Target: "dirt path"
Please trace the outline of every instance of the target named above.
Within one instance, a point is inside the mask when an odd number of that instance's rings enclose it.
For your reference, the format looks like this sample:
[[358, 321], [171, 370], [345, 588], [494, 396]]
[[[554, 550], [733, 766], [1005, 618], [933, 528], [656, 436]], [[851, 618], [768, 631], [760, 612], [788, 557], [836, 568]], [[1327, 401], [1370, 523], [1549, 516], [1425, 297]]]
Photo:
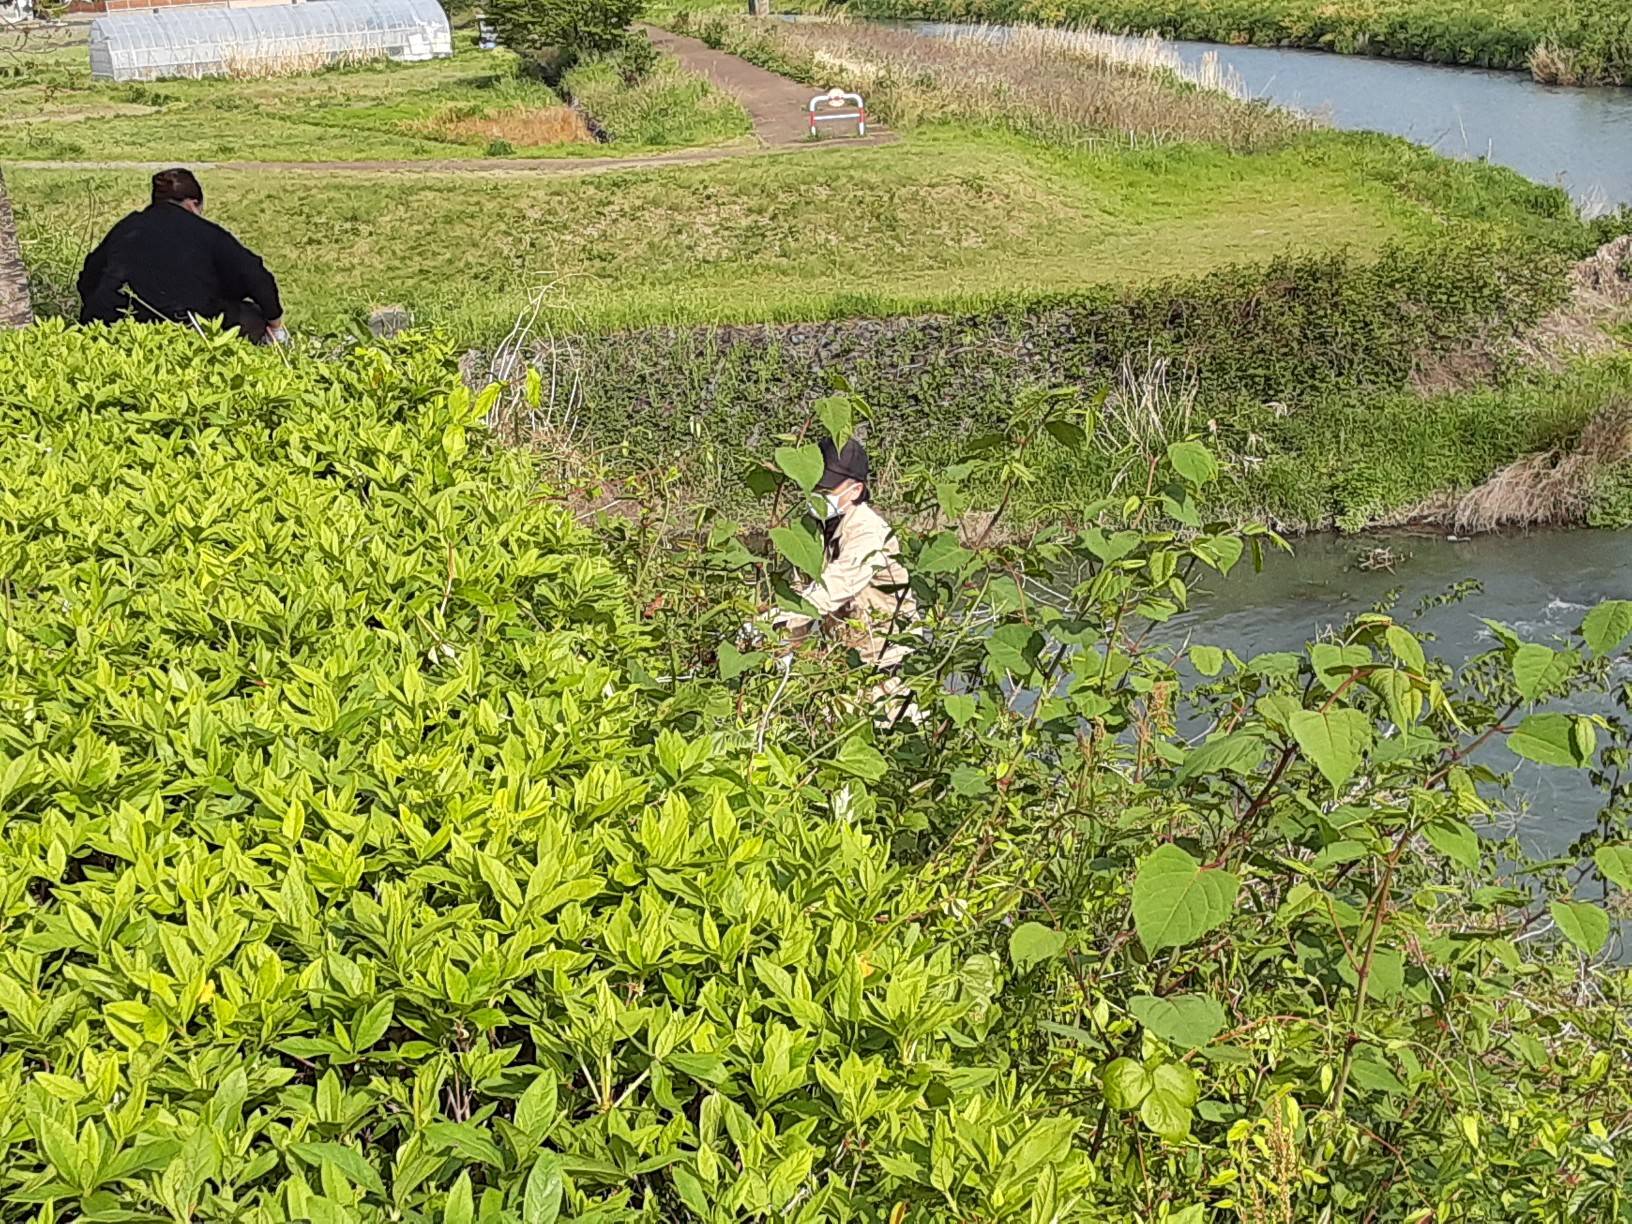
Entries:
[[804, 143], [808, 137], [808, 103], [816, 90], [724, 52], [713, 50], [700, 41], [651, 26], [643, 27], [656, 48], [678, 59], [689, 70], [707, 79], [718, 88], [735, 96], [750, 115], [756, 136], [768, 146]]
[[[470, 158], [334, 161], [231, 161], [191, 163], [194, 169], [215, 171], [537, 175], [566, 177], [716, 162], [744, 157], [874, 146], [891, 142], [894, 134], [871, 127], [863, 140], [837, 131], [818, 142], [808, 140], [808, 102], [815, 90], [731, 55], [710, 49], [703, 42], [649, 26], [645, 28], [654, 45], [741, 102], [753, 122], [757, 145], [686, 149], [641, 156], [532, 158]], [[168, 167], [173, 162], [17, 160], [6, 164], [21, 170], [151, 172]]]

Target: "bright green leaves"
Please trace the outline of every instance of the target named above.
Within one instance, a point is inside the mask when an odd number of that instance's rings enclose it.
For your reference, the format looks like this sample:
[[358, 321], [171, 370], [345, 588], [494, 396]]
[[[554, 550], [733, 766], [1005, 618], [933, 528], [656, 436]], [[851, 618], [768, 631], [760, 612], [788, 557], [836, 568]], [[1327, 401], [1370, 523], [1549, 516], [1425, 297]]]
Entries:
[[817, 418], [822, 424], [836, 447], [842, 448], [854, 432], [857, 409], [862, 406], [862, 401], [852, 394], [842, 393], [823, 397], [816, 402], [814, 409]]
[[534, 1141], [541, 1141], [549, 1132], [557, 1118], [558, 1100], [558, 1079], [552, 1071], [544, 1070], [539, 1073], [517, 1101], [514, 1117], [515, 1126]]
[[1348, 683], [1356, 670], [1372, 664], [1372, 653], [1365, 645], [1318, 643], [1309, 648], [1310, 661], [1319, 679], [1329, 692], [1334, 692]]
[[728, 682], [761, 663], [768, 656], [762, 651], [741, 652], [729, 642], [721, 642], [717, 649], [716, 656], [720, 676], [722, 680]]
[[1610, 600], [1599, 604], [1585, 618], [1582, 627], [1582, 633], [1589, 648], [1599, 657], [1616, 651], [1632, 632], [1632, 600]]
[[1590, 903], [1555, 900], [1549, 906], [1551, 915], [1560, 932], [1580, 951], [1590, 956], [1601, 950], [1608, 938], [1610, 930], [1610, 918], [1603, 909]]
[[1220, 648], [1204, 645], [1191, 645], [1187, 651], [1190, 661], [1199, 674], [1209, 678], [1218, 676], [1222, 669], [1225, 658], [1224, 652]]
[[1217, 477], [1218, 467], [1216, 459], [1204, 445], [1195, 441], [1183, 441], [1170, 444], [1167, 449], [1167, 457], [1176, 473], [1191, 484], [1200, 487], [1212, 482]]
[[1170, 1142], [1180, 1142], [1189, 1136], [1194, 1106], [1198, 1098], [1198, 1087], [1193, 1073], [1184, 1064], [1166, 1063], [1147, 1066], [1124, 1056], [1114, 1060], [1101, 1069], [1101, 1084], [1107, 1104], [1118, 1112], [1139, 1111], [1141, 1120], [1153, 1133]]
[[1390, 651], [1401, 664], [1412, 672], [1421, 675], [1426, 672], [1426, 658], [1420, 642], [1410, 631], [1397, 624], [1391, 624], [1385, 629], [1384, 640]]
[[820, 527], [809, 515], [802, 515], [789, 525], [773, 528], [769, 533], [773, 544], [779, 554], [802, 573], [812, 580], [819, 578], [825, 563], [825, 546]]
[[1017, 677], [1029, 676], [1038, 666], [1038, 656], [1043, 644], [1041, 635], [1028, 626], [1016, 623], [1001, 625], [988, 637], [985, 648], [992, 667]]
[[955, 573], [960, 571], [972, 560], [973, 554], [961, 546], [956, 532], [944, 531], [931, 538], [918, 555], [912, 566], [913, 572], [925, 574]]
[[1134, 921], [1138, 936], [1148, 952], [1185, 945], [1224, 922], [1231, 913], [1239, 886], [1238, 878], [1226, 870], [1203, 867], [1179, 846], [1169, 843], [1160, 846], [1140, 862], [1133, 886], [1132, 904]]
[[834, 758], [834, 765], [843, 772], [870, 782], [876, 782], [884, 776], [888, 769], [888, 764], [879, 750], [859, 737], [852, 735], [841, 744]]
[[1555, 692], [1568, 678], [1578, 663], [1576, 656], [1567, 652], [1558, 652], [1540, 644], [1525, 643], [1514, 652], [1511, 666], [1516, 689], [1527, 702], [1535, 702]]
[[1507, 742], [1512, 751], [1519, 756], [1543, 765], [1566, 767], [1583, 766], [1590, 761], [1596, 745], [1596, 736], [1590, 719], [1553, 712], [1529, 715], [1509, 736]]
[[778, 447], [774, 453], [774, 459], [778, 468], [792, 480], [805, 493], [811, 492], [819, 481], [825, 466], [820, 446], [813, 443], [795, 447], [789, 446]]
[[385, 1189], [379, 1174], [358, 1149], [335, 1142], [304, 1142], [290, 1145], [289, 1151], [305, 1163], [319, 1169], [334, 1169], [354, 1185], [383, 1198]]
[[1619, 844], [1601, 846], [1594, 852], [1593, 861], [1604, 879], [1632, 892], [1632, 845]]
[[1213, 997], [1203, 994], [1186, 994], [1160, 998], [1152, 996], [1136, 996], [1129, 1000], [1128, 1009], [1151, 1033], [1174, 1046], [1187, 1050], [1205, 1046], [1222, 1030], [1226, 1021], [1224, 1009]]
[[563, 1172], [560, 1160], [553, 1152], [544, 1152], [539, 1155], [530, 1172], [525, 1186], [522, 1217], [523, 1224], [555, 1224], [560, 1214], [564, 1189]]
[[1268, 747], [1258, 735], [1247, 732], [1233, 732], [1203, 743], [1191, 751], [1175, 775], [1175, 782], [1181, 783], [1197, 777], [1226, 773], [1248, 776], [1261, 765]]
[[1321, 711], [1298, 710], [1289, 717], [1289, 728], [1299, 747], [1334, 788], [1341, 788], [1355, 773], [1372, 743], [1374, 732], [1370, 719], [1361, 711], [1346, 707], [1336, 707]]
[[1035, 965], [1057, 956], [1065, 946], [1066, 938], [1064, 934], [1034, 921], [1023, 923], [1015, 928], [1009, 939], [1009, 955], [1017, 971], [1023, 973]]

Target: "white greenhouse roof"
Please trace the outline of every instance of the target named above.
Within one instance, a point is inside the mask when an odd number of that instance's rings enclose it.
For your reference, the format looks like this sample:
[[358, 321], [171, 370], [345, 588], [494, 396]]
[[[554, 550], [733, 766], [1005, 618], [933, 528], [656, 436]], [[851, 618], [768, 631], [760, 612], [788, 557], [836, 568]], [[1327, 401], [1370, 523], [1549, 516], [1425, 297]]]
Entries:
[[351, 60], [384, 57], [401, 61], [419, 61], [453, 54], [448, 19], [438, 0], [309, 0], [301, 3], [228, 9], [183, 7], [102, 15], [91, 24], [89, 47], [93, 77], [126, 80], [219, 75], [271, 65], [317, 68]]

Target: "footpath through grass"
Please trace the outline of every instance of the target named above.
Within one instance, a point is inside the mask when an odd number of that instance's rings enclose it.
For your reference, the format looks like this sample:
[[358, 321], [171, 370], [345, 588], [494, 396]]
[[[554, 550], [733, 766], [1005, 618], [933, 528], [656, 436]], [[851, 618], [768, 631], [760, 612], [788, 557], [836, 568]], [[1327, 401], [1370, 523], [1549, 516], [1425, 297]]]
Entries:
[[734, 100], [666, 58], [645, 82], [630, 87], [606, 64], [590, 64], [569, 74], [563, 84], [610, 138], [603, 144], [558, 91], [523, 71], [520, 59], [507, 51], [479, 52], [469, 34], [459, 32], [455, 57], [418, 64], [383, 63], [266, 80], [178, 79], [144, 83], [94, 81], [84, 45], [16, 51], [0, 79], [0, 158], [24, 160], [309, 161], [451, 159], [491, 156], [578, 157], [729, 143], [749, 134], [748, 117]]
[[[263, 253], [285, 287], [291, 317], [300, 328], [333, 331], [378, 305], [400, 304], [470, 341], [501, 335], [542, 287], [567, 310], [558, 327], [598, 332], [649, 324], [788, 320], [941, 310], [1104, 283], [1127, 284], [1267, 259], [1286, 250], [1373, 249], [1392, 239], [1436, 234], [1447, 215], [1518, 219], [1507, 198], [1531, 191], [1503, 170], [1450, 165], [1396, 142], [1319, 135], [1252, 158], [1194, 146], [1134, 153], [1061, 153], [1018, 138], [939, 128], [890, 149], [798, 154], [585, 177], [210, 174], [211, 214]], [[23, 242], [44, 308], [72, 309], [72, 279], [88, 243], [125, 210], [139, 205], [146, 183], [132, 174], [16, 170], [8, 175]], [[1424, 203], [1429, 171], [1440, 199]]]

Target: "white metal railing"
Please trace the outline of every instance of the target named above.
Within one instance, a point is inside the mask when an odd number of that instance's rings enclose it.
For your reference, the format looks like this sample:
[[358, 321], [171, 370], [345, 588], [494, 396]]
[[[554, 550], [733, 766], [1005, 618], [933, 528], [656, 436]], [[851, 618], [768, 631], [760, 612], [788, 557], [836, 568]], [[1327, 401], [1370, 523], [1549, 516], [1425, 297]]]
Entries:
[[826, 93], [815, 96], [809, 101], [809, 132], [811, 139], [819, 138], [819, 123], [852, 120], [857, 123], [857, 136], [866, 137], [867, 113], [862, 95], [835, 88]]

